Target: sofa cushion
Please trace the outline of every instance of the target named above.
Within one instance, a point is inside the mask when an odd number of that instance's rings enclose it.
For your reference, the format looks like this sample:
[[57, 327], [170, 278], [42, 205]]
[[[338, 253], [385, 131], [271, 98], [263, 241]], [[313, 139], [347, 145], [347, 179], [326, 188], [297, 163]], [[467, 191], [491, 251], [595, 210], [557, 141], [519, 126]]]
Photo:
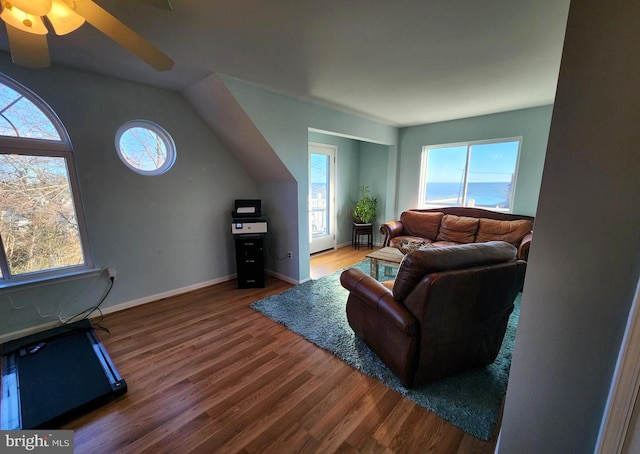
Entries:
[[459, 243], [471, 243], [475, 241], [476, 233], [478, 229], [479, 219], [470, 217], [450, 215], [444, 215], [441, 221], [439, 231], [436, 240], [439, 241], [449, 241]]
[[441, 221], [444, 215], [442, 212], [428, 212], [406, 211], [401, 214], [400, 220], [403, 225], [404, 235], [407, 235], [419, 237], [435, 240], [438, 233]]
[[531, 231], [534, 223], [530, 220], [523, 220], [503, 221], [480, 218], [475, 242], [500, 241], [504, 241], [517, 246], [527, 233]]
[[402, 302], [422, 279], [426, 275], [437, 272], [512, 261], [516, 258], [517, 249], [512, 245], [505, 242], [493, 242], [466, 244], [446, 247], [435, 247], [414, 251], [404, 256], [395, 279], [393, 290], [393, 294], [395, 301]]

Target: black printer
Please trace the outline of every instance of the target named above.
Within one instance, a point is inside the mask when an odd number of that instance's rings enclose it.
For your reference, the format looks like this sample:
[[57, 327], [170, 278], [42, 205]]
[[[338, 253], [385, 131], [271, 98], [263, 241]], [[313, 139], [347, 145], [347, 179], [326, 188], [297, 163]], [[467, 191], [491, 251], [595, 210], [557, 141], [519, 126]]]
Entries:
[[232, 213], [232, 233], [235, 235], [260, 234], [267, 233], [267, 224], [266, 219], [262, 216], [261, 205], [261, 200], [257, 199], [235, 199], [235, 207]]

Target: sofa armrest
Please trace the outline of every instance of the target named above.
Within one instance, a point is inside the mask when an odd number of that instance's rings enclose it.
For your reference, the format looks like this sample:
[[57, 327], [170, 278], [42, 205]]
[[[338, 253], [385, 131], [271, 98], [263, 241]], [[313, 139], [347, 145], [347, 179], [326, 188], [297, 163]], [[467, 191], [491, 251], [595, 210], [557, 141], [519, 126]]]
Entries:
[[403, 305], [394, 300], [392, 293], [389, 289], [376, 280], [359, 270], [354, 268], [349, 268], [341, 274], [340, 281], [343, 287], [378, 314], [383, 317], [405, 333], [415, 336], [418, 332], [418, 321]]
[[401, 235], [404, 229], [403, 225], [401, 221], [390, 221], [380, 225], [379, 231], [384, 235], [383, 247], [389, 246], [389, 243], [392, 237], [393, 238]]
[[524, 260], [526, 261], [528, 258], [531, 241], [533, 236], [533, 232], [530, 232], [522, 239], [518, 248], [517, 255], [517, 259]]

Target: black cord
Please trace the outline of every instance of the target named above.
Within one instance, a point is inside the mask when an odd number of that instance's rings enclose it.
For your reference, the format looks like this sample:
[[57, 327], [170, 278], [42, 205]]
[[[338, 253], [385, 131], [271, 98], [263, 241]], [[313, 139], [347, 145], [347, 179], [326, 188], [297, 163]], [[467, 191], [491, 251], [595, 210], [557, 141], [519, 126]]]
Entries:
[[71, 323], [76, 323], [73, 320], [79, 317], [84, 314], [82, 318], [76, 321], [80, 321], [88, 319], [91, 314], [97, 310], [101, 316], [97, 322], [91, 322], [92, 327], [105, 331], [108, 333], [110, 333], [109, 329], [99, 324], [104, 320], [104, 315], [100, 307], [106, 299], [110, 293], [114, 285], [115, 277], [109, 277], [110, 282], [106, 291], [102, 297], [96, 305], [82, 311], [71, 317], [64, 322], [63, 321], [63, 325], [67, 325]]

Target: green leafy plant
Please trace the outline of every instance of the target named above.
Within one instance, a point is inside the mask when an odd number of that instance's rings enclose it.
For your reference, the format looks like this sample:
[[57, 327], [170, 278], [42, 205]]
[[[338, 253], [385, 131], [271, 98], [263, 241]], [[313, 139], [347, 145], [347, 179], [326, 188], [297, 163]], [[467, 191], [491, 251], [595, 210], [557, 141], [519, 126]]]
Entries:
[[356, 203], [352, 216], [354, 222], [367, 224], [372, 222], [375, 219], [377, 211], [377, 199], [370, 196], [368, 186], [362, 186], [359, 188], [360, 198]]

